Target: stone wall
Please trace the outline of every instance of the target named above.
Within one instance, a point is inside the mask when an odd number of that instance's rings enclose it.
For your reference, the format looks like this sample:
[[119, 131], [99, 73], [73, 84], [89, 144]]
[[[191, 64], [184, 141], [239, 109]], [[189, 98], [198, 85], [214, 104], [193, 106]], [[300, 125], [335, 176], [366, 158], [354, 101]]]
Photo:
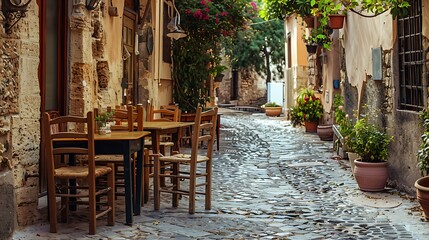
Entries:
[[[21, 19], [19, 23], [12, 28], [10, 34], [5, 33], [4, 27], [0, 28], [0, 76], [0, 207], [1, 211], [0, 226], [0, 238], [6, 238], [11, 235], [16, 224], [23, 225], [32, 224], [39, 216], [37, 209], [38, 199], [38, 181], [40, 130], [40, 93], [38, 77], [39, 53], [39, 40], [38, 21], [37, 10], [37, 4], [34, 0], [29, 6], [27, 17]], [[1, 26], [5, 19], [2, 19]]]

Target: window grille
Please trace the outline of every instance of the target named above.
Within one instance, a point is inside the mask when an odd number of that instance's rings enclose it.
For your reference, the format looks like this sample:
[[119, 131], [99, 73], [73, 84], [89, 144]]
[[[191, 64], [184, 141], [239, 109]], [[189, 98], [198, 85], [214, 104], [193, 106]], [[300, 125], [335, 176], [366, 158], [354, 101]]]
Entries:
[[411, 0], [410, 3], [409, 15], [398, 19], [399, 54], [399, 77], [400, 93], [399, 108], [406, 110], [419, 111], [423, 109], [424, 103], [424, 92], [423, 71], [424, 57], [422, 43], [422, 11], [421, 0]]

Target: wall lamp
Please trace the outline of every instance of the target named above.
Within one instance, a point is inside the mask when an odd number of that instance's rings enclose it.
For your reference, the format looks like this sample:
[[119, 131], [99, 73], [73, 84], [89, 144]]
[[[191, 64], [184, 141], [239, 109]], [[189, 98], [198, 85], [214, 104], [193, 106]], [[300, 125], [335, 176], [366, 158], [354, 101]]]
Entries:
[[[176, 7], [174, 3], [174, 0], [170, 1], [166, 1], [164, 0], [167, 4], [172, 10], [173, 12], [169, 13], [170, 17], [172, 18], [171, 20], [167, 25], [167, 27], [169, 31], [170, 32], [166, 34], [167, 36], [176, 40], [183, 38], [187, 36], [186, 32], [180, 27], [180, 14]], [[174, 12], [176, 13], [176, 16], [174, 16]]]
[[32, 0], [2, 0], [2, 4], [1, 11], [2, 11], [5, 18], [4, 25], [5, 31], [8, 35], [12, 33], [11, 28], [18, 23], [18, 22], [21, 18], [26, 16], [27, 7], [31, 1]]
[[103, 0], [86, 0], [86, 8], [89, 10], [93, 10], [97, 8], [98, 6], [102, 1]]

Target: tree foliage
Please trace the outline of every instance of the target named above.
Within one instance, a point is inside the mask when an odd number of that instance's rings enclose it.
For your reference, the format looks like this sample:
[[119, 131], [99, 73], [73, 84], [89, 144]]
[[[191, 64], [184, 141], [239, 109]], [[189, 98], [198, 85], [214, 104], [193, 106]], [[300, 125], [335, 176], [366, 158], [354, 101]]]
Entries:
[[267, 64], [275, 67], [279, 76], [277, 77], [283, 77], [283, 68], [285, 63], [284, 34], [284, 26], [282, 20], [275, 19], [267, 21], [258, 16], [253, 18], [251, 23], [246, 29], [238, 31], [226, 47], [226, 52], [231, 58], [231, 64], [233, 69], [250, 68], [254, 70], [259, 74], [267, 76], [267, 82], [271, 81], [271, 73]]

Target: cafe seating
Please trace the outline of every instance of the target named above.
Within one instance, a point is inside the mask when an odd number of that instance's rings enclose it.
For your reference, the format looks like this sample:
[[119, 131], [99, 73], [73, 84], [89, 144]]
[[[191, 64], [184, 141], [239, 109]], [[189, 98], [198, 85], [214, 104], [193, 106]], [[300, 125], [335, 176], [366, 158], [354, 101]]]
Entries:
[[[179, 153], [171, 156], [163, 156], [155, 158], [154, 173], [154, 206], [155, 210], [159, 210], [160, 206], [160, 199], [161, 193], [168, 193], [172, 194], [172, 207], [178, 207], [179, 195], [189, 195], [189, 214], [195, 213], [195, 208], [196, 194], [200, 194], [205, 196], [205, 209], [208, 210], [211, 208], [211, 188], [212, 166], [213, 145], [215, 134], [218, 108], [216, 108], [203, 112], [200, 106], [196, 113], [192, 134], [192, 146], [190, 154]], [[162, 173], [161, 166], [166, 162], [172, 164], [172, 171], [168, 174]], [[172, 184], [164, 186], [160, 184], [162, 179], [167, 177], [172, 179]], [[188, 180], [189, 186], [185, 189], [181, 180]], [[205, 182], [197, 184], [197, 178], [203, 178]], [[187, 171], [183, 171], [182, 166], [187, 166]], [[201, 147], [203, 143], [207, 143], [206, 147]], [[210, 120], [202, 121], [203, 117]], [[204, 187], [203, 191], [196, 190]]]
[[[133, 130], [143, 131], [143, 119], [144, 111], [142, 106], [138, 105], [135, 107], [131, 105], [125, 106], [116, 106], [113, 111], [109, 106], [106, 111], [112, 111], [111, 120], [114, 124], [110, 126], [111, 131], [135, 131]], [[123, 192], [117, 191], [118, 187], [124, 187], [123, 155], [96, 155], [96, 165], [105, 165], [109, 163], [113, 163], [115, 168], [115, 172], [116, 182], [115, 187], [116, 187], [116, 195], [124, 195]], [[134, 123], [137, 122], [137, 128], [136, 130]], [[98, 113], [98, 109], [94, 109], [94, 112]]]
[[[89, 234], [96, 234], [96, 219], [107, 214], [107, 222], [109, 226], [114, 226], [115, 210], [114, 184], [115, 180], [114, 171], [112, 164], [101, 166], [95, 166], [94, 124], [95, 125], [93, 112], [88, 112], [86, 117], [68, 116], [60, 116], [52, 120], [48, 113], [44, 113], [43, 118], [45, 151], [47, 159], [48, 196], [50, 227], [50, 232], [57, 233], [57, 207], [56, 198], [61, 197], [61, 207], [59, 211], [63, 222], [67, 222], [69, 215], [69, 204], [88, 205], [89, 215]], [[67, 155], [69, 163], [58, 166], [55, 157]], [[107, 176], [107, 185], [103, 186], [96, 186], [97, 179], [103, 176]], [[79, 155], [86, 159], [85, 163], [76, 164], [75, 161]], [[107, 194], [107, 200], [101, 197]], [[57, 131], [52, 131], [52, 129], [57, 129]]]

